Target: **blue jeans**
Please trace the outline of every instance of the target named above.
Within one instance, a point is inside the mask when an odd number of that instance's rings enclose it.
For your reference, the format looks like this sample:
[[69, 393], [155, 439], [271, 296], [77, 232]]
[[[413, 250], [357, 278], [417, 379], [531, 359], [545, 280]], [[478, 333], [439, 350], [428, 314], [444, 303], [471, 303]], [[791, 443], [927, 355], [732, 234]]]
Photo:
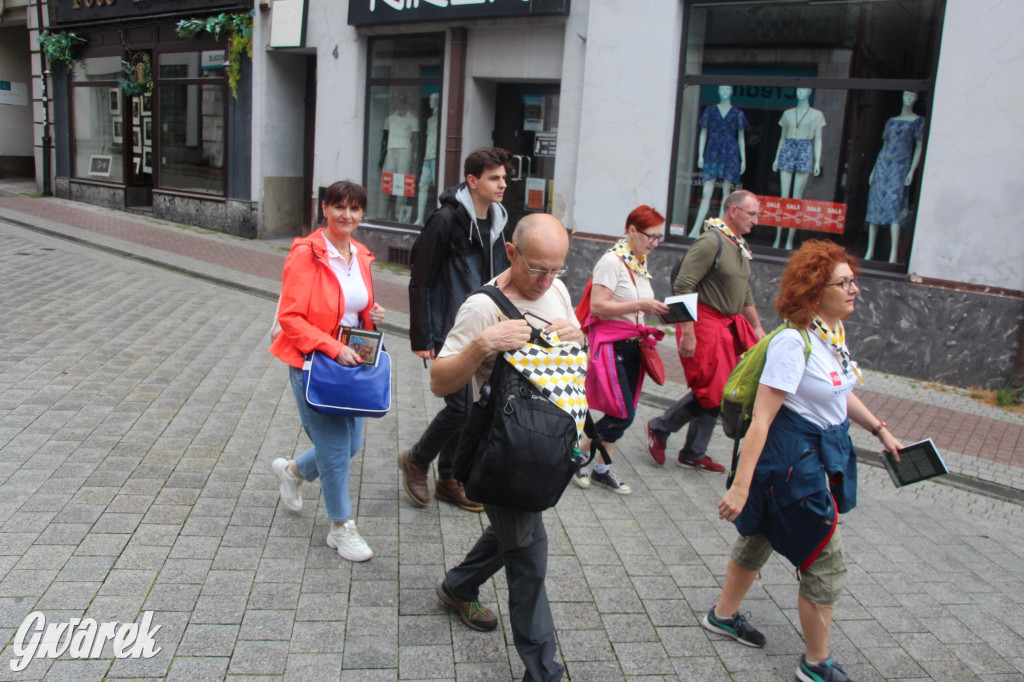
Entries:
[[295, 458], [296, 467], [304, 480], [313, 481], [320, 477], [323, 502], [328, 520], [334, 522], [347, 521], [353, 512], [349, 491], [349, 476], [351, 460], [362, 446], [363, 418], [325, 415], [313, 410], [305, 401], [301, 369], [289, 366], [291, 387], [295, 396], [302, 425], [313, 446]]

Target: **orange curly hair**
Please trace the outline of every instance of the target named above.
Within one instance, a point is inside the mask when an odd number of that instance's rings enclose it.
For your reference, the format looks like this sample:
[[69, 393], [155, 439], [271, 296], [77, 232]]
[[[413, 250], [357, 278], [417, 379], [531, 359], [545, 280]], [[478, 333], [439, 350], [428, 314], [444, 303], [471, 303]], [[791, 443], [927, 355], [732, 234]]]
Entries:
[[825, 287], [829, 282], [837, 265], [845, 262], [853, 271], [856, 277], [859, 273], [859, 264], [856, 258], [849, 254], [844, 247], [827, 240], [807, 240], [792, 255], [787, 266], [782, 275], [779, 293], [775, 300], [775, 308], [780, 318], [802, 327], [808, 326], [815, 316]]

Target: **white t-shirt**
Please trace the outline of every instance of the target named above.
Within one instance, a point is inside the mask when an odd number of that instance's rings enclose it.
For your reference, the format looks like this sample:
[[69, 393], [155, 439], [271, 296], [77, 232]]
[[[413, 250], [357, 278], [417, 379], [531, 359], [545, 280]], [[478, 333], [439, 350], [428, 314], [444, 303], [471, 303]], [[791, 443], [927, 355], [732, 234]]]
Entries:
[[852, 372], [845, 372], [839, 363], [836, 354], [826, 342], [810, 332], [811, 353], [805, 365], [804, 359], [805, 345], [802, 335], [795, 329], [787, 329], [778, 333], [770, 342], [760, 383], [787, 392], [783, 405], [822, 428], [841, 424], [847, 419], [847, 397], [857, 385], [857, 376]]
[[[654, 294], [650, 282], [647, 278], [635, 273], [631, 273], [621, 258], [611, 252], [605, 252], [595, 265], [593, 272], [593, 284], [603, 286], [613, 291], [611, 300], [615, 302], [636, 301], [642, 298], [653, 298]], [[623, 321], [633, 323], [643, 322], [643, 317], [641, 313], [626, 313], [626, 314], [609, 317], [603, 319]]]
[[343, 260], [339, 252], [329, 240], [324, 236], [328, 257], [328, 264], [338, 280], [344, 297], [345, 310], [340, 322], [340, 326], [355, 327], [359, 325], [358, 313], [366, 309], [369, 303], [369, 294], [361, 273], [358, 262], [356, 245], [350, 241], [350, 259], [348, 263]]
[[[503, 320], [497, 305], [485, 294], [475, 294], [466, 299], [459, 309], [453, 326], [446, 338], [438, 357], [444, 357], [456, 354], [462, 350], [483, 330]], [[528, 323], [540, 330], [548, 325], [537, 317], [550, 322], [558, 318], [568, 320], [578, 327], [570, 296], [564, 284], [556, 278], [545, 294], [535, 301], [510, 299], [515, 306], [523, 313]], [[497, 351], [488, 354], [474, 375], [474, 393], [478, 398], [480, 386], [487, 382], [497, 357]], [[487, 284], [495, 284], [494, 279]]]
[[823, 113], [819, 110], [811, 108], [802, 111], [797, 108], [792, 108], [785, 111], [780, 118], [779, 124], [782, 129], [782, 139], [809, 140], [813, 139], [817, 131], [826, 125]]
[[401, 114], [394, 113], [388, 116], [385, 120], [383, 128], [389, 132], [387, 146], [388, 149], [412, 149], [412, 134], [420, 131], [419, 119], [411, 113]]

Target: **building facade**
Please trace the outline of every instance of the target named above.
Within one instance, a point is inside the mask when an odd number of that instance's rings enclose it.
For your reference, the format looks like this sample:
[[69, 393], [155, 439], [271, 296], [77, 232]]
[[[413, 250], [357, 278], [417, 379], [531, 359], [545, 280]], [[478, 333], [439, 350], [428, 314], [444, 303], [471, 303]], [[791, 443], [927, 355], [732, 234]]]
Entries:
[[[215, 227], [257, 236], [302, 232], [316, 224], [320, 192], [334, 180], [351, 179], [368, 186], [370, 200], [361, 234], [381, 259], [402, 263], [441, 190], [462, 180], [462, 157], [475, 147], [496, 145], [510, 149], [516, 161], [504, 203], [514, 219], [533, 211], [550, 211], [574, 232], [567, 284], [579, 294], [592, 266], [636, 204], [651, 204], [667, 215], [666, 242], [653, 256], [656, 292], [668, 293], [667, 273], [729, 190], [743, 187], [761, 196], [763, 214], [750, 239], [755, 251], [755, 291], [763, 316], [772, 320], [771, 301], [789, 250], [811, 237], [833, 238], [864, 260], [863, 302], [847, 327], [863, 365], [900, 374], [964, 385], [999, 386], [1024, 367], [1024, 241], [1016, 239], [1023, 98], [1013, 85], [1024, 75], [1023, 46], [1011, 30], [1024, 19], [1024, 5], [993, 0], [849, 0], [844, 2], [725, 0], [311, 0], [258, 0], [253, 8], [254, 45], [248, 107], [224, 95], [226, 136], [249, 134], [235, 116], [248, 118], [250, 138], [225, 145], [221, 202], [243, 202], [253, 217], [253, 228]], [[106, 154], [80, 142], [81, 131], [69, 130], [66, 156], [57, 155], [58, 183], [69, 195], [92, 201], [118, 183], [88, 177], [92, 156]], [[200, 225], [174, 206], [207, 198], [211, 179], [198, 191], [163, 167], [153, 178], [153, 212]], [[184, 50], [203, 55], [218, 44], [179, 46], [149, 19], [154, 54]], [[80, 109], [96, 99], [78, 90], [111, 86], [109, 80], [78, 80], [71, 74], [69, 104]], [[125, 197], [132, 182], [132, 154], [125, 151], [122, 171]], [[153, 2], [141, 5], [176, 7], [189, 1]], [[205, 74], [187, 85], [210, 84]]]

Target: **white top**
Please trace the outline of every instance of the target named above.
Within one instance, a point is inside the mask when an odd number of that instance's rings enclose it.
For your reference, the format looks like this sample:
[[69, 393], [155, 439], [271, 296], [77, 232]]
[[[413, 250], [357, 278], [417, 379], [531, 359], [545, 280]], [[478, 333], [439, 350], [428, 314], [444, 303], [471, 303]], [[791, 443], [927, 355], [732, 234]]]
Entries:
[[843, 370], [832, 348], [812, 332], [808, 332], [811, 343], [811, 352], [805, 367], [804, 356], [805, 343], [802, 336], [797, 329], [787, 329], [778, 333], [770, 342], [760, 383], [787, 392], [783, 405], [822, 428], [842, 424], [847, 418], [847, 397], [857, 385], [857, 378], [855, 374]]
[[[653, 298], [654, 294], [650, 282], [646, 277], [633, 273], [631, 279], [629, 270], [621, 258], [611, 252], [605, 252], [595, 265], [593, 272], [593, 284], [604, 286], [612, 291], [612, 301], [617, 302], [635, 301], [645, 298]], [[637, 312], [602, 318], [603, 319], [623, 321], [633, 323], [643, 323], [642, 313]]]
[[366, 309], [369, 303], [369, 294], [359, 269], [356, 245], [350, 241], [349, 246], [350, 259], [348, 263], [343, 260], [339, 252], [325, 235], [324, 239], [328, 256], [328, 264], [338, 280], [341, 287], [344, 299], [345, 310], [340, 322], [340, 326], [355, 327], [359, 325], [358, 313]]
[[388, 149], [412, 149], [412, 134], [420, 131], [419, 119], [411, 113], [401, 114], [396, 113], [388, 116], [385, 120], [383, 128], [389, 132], [387, 146]]
[[[462, 350], [481, 332], [488, 327], [502, 321], [498, 307], [486, 294], [475, 294], [468, 297], [459, 309], [453, 326], [446, 338], [438, 357], [444, 357], [456, 354]], [[536, 328], [542, 329], [548, 325], [541, 321], [538, 317], [549, 322], [559, 318], [570, 321], [574, 326], [579, 326], [575, 316], [570, 296], [562, 280], [555, 279], [549, 289], [538, 299], [533, 301], [527, 300], [509, 299], [524, 314], [527, 322]], [[487, 381], [493, 368], [497, 355], [496, 351], [487, 355], [474, 375], [474, 395], [479, 397], [479, 387]], [[492, 279], [488, 284], [494, 284], [496, 280]]]
[[778, 123], [782, 129], [782, 139], [809, 140], [813, 139], [817, 131], [826, 125], [823, 113], [819, 110], [812, 108], [801, 110], [797, 108], [791, 108], [783, 112]]
[[436, 159], [437, 151], [438, 115], [435, 113], [428, 118], [426, 128], [426, 138], [424, 156], [424, 160], [429, 160]]

